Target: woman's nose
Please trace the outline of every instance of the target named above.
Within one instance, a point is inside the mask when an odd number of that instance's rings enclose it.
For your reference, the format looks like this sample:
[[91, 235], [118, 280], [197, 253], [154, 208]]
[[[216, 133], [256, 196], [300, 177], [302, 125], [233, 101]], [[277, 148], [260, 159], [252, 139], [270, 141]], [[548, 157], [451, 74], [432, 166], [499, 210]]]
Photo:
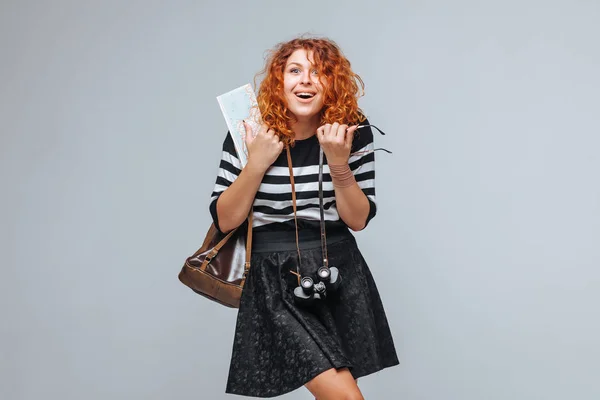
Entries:
[[311, 78], [310, 77], [310, 73], [306, 73], [306, 72], [302, 74], [302, 83], [305, 84], [311, 84], [312, 82]]

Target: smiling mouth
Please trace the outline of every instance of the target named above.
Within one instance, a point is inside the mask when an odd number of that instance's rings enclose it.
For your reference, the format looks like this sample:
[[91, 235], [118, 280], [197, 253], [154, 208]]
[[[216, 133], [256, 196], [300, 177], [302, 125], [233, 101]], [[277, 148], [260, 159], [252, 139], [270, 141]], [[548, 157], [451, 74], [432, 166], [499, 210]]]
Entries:
[[297, 92], [299, 93], [295, 93], [295, 94], [298, 98], [306, 100], [309, 99], [313, 98], [315, 95], [315, 93], [305, 92]]

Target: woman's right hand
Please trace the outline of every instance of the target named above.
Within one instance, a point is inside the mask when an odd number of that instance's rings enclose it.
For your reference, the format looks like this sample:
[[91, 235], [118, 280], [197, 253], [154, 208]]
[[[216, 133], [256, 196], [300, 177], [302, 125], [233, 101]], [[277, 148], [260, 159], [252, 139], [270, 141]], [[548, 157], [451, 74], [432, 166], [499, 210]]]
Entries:
[[268, 129], [267, 125], [263, 124], [256, 135], [252, 132], [252, 128], [248, 123], [244, 121], [244, 125], [246, 132], [245, 138], [248, 151], [248, 160], [247, 164], [263, 173], [270, 167], [280, 154], [284, 147], [283, 143], [275, 133], [273, 129]]

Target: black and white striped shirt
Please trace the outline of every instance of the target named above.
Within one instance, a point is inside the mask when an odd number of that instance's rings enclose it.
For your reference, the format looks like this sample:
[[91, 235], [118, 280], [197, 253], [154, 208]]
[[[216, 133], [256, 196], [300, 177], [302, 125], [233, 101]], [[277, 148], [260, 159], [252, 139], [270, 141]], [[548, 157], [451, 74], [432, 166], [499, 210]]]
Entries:
[[[266, 172], [256, 195], [253, 205], [254, 214], [253, 227], [255, 231], [278, 229], [288, 230], [295, 228], [290, 179], [285, 148], [277, 159]], [[307, 139], [297, 140], [291, 150], [291, 154], [297, 202], [298, 227], [319, 229], [320, 219], [318, 187], [319, 152], [320, 145], [317, 137], [314, 135]], [[374, 217], [376, 212], [375, 189], [375, 159], [373, 149], [373, 134], [369, 126], [357, 130], [354, 136], [351, 153], [359, 153], [350, 157], [349, 165], [359, 186], [367, 196], [370, 206], [367, 223]], [[223, 144], [222, 156], [214, 189], [211, 196], [210, 210], [215, 226], [219, 228], [216, 206], [218, 198], [231, 184], [241, 172], [241, 165], [236, 153], [232, 137], [228, 131]], [[323, 179], [323, 192], [324, 214], [327, 229], [346, 225], [340, 218], [336, 207], [335, 194], [328, 167], [324, 156]], [[363, 121], [366, 126], [368, 121]]]

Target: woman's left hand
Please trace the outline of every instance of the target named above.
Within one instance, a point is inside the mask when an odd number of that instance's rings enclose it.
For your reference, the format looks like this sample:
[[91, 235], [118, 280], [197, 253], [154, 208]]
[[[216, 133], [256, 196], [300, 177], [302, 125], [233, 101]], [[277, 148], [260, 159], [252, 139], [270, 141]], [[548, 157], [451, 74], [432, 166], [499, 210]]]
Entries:
[[350, 126], [336, 122], [332, 124], [325, 124], [317, 129], [317, 136], [320, 143], [327, 158], [327, 163], [331, 165], [342, 165], [348, 163], [354, 134], [359, 125]]

